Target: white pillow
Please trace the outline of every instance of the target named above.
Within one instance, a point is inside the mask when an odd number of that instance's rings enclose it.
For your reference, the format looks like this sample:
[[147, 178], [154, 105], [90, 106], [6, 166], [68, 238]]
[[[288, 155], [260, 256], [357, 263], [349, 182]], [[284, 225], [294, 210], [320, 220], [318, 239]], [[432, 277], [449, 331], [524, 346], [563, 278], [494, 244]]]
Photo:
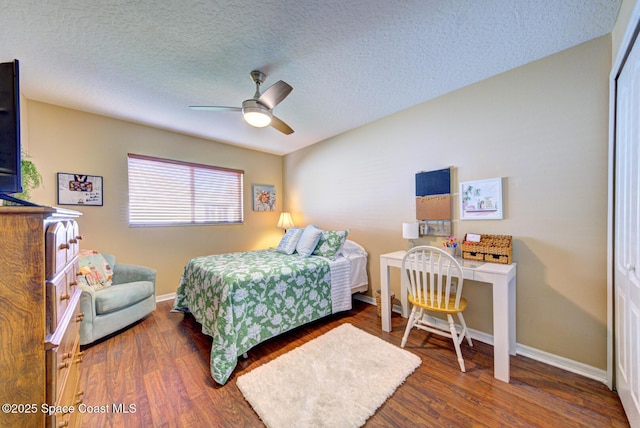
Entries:
[[296, 246], [296, 250], [298, 254], [302, 257], [308, 257], [312, 254], [315, 249], [322, 234], [322, 230], [313, 225], [309, 225], [304, 229], [302, 234]]
[[294, 253], [296, 249], [297, 244], [304, 230], [297, 227], [293, 227], [287, 231], [281, 240], [275, 251], [290, 255]]
[[345, 256], [353, 255], [360, 256], [367, 256], [367, 252], [362, 246], [358, 244], [353, 241], [347, 239], [344, 243], [340, 251], [341, 254]]

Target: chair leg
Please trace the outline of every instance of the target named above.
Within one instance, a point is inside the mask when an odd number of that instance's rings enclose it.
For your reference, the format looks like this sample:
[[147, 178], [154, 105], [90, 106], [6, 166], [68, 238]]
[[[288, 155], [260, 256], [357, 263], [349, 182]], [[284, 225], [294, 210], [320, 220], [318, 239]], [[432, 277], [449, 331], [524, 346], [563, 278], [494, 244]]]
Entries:
[[471, 338], [470, 333], [466, 325], [462, 312], [458, 312], [458, 317], [462, 326], [464, 335], [466, 338], [469, 345], [469, 346], [473, 347], [473, 344]]
[[460, 345], [455, 325], [454, 320], [451, 314], [447, 314], [447, 316], [449, 323], [451, 334], [456, 352], [459, 364], [462, 372], [466, 372], [465, 367], [461, 352]]
[[404, 348], [406, 344], [409, 334], [410, 331], [415, 323], [416, 311], [417, 307], [413, 305], [413, 307], [408, 320], [407, 323], [401, 344], [401, 347]]

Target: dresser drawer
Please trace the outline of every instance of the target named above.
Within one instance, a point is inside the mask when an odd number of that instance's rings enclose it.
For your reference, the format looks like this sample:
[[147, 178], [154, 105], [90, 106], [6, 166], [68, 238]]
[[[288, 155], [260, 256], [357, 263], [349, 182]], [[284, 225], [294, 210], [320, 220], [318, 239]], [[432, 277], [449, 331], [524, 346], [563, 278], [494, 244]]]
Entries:
[[68, 260], [68, 253], [70, 249], [70, 245], [68, 241], [68, 235], [69, 221], [58, 221], [48, 225], [46, 232], [45, 247], [46, 259], [46, 278], [51, 279], [60, 273], [66, 267]]
[[[79, 311], [79, 303], [80, 291], [76, 290], [72, 295], [67, 310], [59, 320], [58, 325], [53, 335], [47, 351], [47, 402], [50, 404], [58, 403], [66, 390], [68, 381], [72, 369], [78, 365], [73, 362], [80, 356], [76, 354], [79, 347], [79, 330], [83, 315]], [[71, 390], [76, 390], [74, 385]]]
[[71, 296], [78, 291], [78, 273], [79, 269], [77, 257], [72, 263], [65, 267], [63, 272], [51, 279], [46, 281], [47, 323], [47, 333], [51, 334], [55, 331], [67, 308]]
[[[65, 386], [60, 395], [56, 407], [62, 411], [53, 415], [53, 420], [48, 424], [53, 427], [70, 427], [79, 426], [78, 412], [78, 406], [82, 401], [83, 391], [78, 391], [80, 372], [80, 366], [83, 356], [77, 343], [74, 350], [73, 359], [70, 366]], [[64, 411], [73, 408], [73, 412]]]
[[81, 384], [80, 381], [80, 364], [82, 361], [82, 357], [81, 355], [78, 361], [77, 370], [78, 372], [75, 393], [73, 397], [73, 404], [75, 412], [70, 415], [70, 427], [81, 427], [82, 423], [82, 413], [78, 411], [78, 407], [83, 401], [84, 391], [80, 389]]
[[69, 245], [69, 248], [67, 252], [67, 261], [71, 260], [78, 255], [79, 251], [79, 242], [82, 238], [79, 232], [79, 227], [78, 223], [74, 220], [69, 220], [67, 227], [67, 241]]
[[57, 413], [54, 415], [48, 417], [46, 428], [64, 428], [73, 426], [71, 420], [72, 416], [75, 414], [75, 410], [73, 413]]
[[67, 287], [67, 276], [63, 273], [46, 282], [46, 292], [47, 310], [46, 314], [47, 318], [47, 333], [52, 334], [58, 326], [59, 320], [61, 320], [64, 313], [67, 308], [70, 297]]
[[70, 293], [72, 293], [79, 289], [78, 285], [79, 275], [80, 277], [79, 268], [79, 261], [77, 257], [66, 267], [67, 288]]

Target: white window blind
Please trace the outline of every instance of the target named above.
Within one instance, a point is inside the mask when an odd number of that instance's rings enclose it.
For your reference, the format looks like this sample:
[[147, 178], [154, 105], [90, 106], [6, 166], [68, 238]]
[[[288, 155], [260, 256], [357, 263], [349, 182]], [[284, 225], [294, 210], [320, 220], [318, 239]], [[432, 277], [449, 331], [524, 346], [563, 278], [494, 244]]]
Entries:
[[138, 155], [128, 154], [129, 201], [129, 226], [148, 226], [243, 223], [243, 177], [244, 171]]

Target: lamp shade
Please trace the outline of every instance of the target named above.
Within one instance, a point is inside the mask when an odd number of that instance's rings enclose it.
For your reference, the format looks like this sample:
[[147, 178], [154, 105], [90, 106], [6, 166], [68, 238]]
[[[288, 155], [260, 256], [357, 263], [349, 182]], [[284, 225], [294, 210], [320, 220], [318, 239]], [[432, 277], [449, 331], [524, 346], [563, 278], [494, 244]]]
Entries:
[[419, 223], [417, 222], [405, 222], [407, 223], [403, 223], [402, 234], [403, 232], [403, 238], [406, 239], [418, 239], [419, 237]]
[[280, 215], [277, 225], [278, 228], [287, 229], [289, 229], [294, 226], [292, 219], [289, 212], [282, 212]]

